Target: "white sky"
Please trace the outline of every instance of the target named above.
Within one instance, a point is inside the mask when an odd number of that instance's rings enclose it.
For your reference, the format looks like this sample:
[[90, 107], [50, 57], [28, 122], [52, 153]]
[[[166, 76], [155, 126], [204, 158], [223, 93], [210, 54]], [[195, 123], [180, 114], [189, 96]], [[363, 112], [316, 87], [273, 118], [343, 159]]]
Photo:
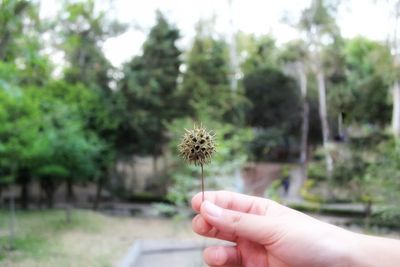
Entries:
[[[182, 38], [178, 45], [184, 49], [189, 48], [194, 32], [194, 25], [202, 18], [210, 18], [214, 13], [216, 17], [216, 31], [221, 34], [227, 34], [230, 29], [229, 25], [230, 13], [228, 0], [114, 0], [109, 11], [110, 16], [130, 25], [128, 31], [117, 37], [111, 38], [105, 42], [103, 48], [106, 55], [113, 65], [118, 67], [133, 56], [138, 54], [149, 30], [155, 24], [155, 12], [158, 8], [166, 15], [170, 22], [176, 25], [181, 32]], [[309, 5], [310, 0], [233, 0], [232, 11], [235, 29], [245, 32], [259, 35], [272, 33], [279, 42], [283, 42], [296, 38], [297, 32], [281, 20], [286, 14], [294, 18], [298, 17], [303, 9]], [[373, 0], [349, 0], [340, 8], [337, 20], [344, 37], [353, 37], [357, 35], [362, 35], [372, 39], [385, 40], [389, 31], [393, 28], [390, 24], [387, 6], [374, 4]], [[42, 0], [41, 11], [42, 16], [55, 16], [60, 2], [56, 0]], [[103, 5], [105, 1], [98, 0], [99, 4]]]

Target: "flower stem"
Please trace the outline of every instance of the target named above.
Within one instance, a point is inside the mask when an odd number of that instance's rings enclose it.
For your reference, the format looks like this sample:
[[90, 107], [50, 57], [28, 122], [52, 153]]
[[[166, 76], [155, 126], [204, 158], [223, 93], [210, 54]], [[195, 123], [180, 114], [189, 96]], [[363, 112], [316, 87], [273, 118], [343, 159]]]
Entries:
[[199, 164], [201, 165], [201, 184], [202, 198], [202, 202], [204, 202], [204, 175], [203, 168], [203, 164]]

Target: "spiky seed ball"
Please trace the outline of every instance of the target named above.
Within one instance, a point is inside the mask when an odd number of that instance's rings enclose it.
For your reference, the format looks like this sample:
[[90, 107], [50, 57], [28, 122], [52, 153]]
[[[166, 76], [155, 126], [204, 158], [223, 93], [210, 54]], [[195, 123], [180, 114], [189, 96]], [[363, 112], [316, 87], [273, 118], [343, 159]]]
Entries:
[[178, 147], [180, 153], [184, 160], [192, 164], [199, 165], [203, 165], [210, 162], [211, 158], [216, 150], [215, 145], [215, 134], [206, 130], [203, 126], [198, 127], [194, 126], [192, 130], [185, 129], [186, 131], [182, 138], [181, 142]]

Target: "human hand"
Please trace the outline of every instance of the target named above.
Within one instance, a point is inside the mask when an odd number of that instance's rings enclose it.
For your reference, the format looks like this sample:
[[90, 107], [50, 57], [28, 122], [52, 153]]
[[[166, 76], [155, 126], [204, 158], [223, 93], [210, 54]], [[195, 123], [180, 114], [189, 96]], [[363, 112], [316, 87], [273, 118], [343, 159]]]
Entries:
[[192, 198], [192, 208], [200, 214], [195, 216], [192, 222], [192, 227], [195, 232], [201, 235], [237, 243], [233, 246], [208, 247], [204, 252], [204, 261], [211, 266], [230, 266], [259, 267], [266, 266], [270, 267], [281, 266], [354, 266], [351, 261], [350, 252], [354, 251], [359, 241], [355, 234], [335, 226], [317, 220], [311, 217], [270, 200], [226, 191], [205, 192], [205, 200], [202, 204], [201, 193]]

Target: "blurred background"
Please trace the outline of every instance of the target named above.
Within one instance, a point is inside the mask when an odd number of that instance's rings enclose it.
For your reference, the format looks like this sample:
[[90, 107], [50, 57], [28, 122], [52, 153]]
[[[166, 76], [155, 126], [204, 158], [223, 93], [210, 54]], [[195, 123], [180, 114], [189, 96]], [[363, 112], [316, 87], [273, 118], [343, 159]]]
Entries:
[[400, 52], [399, 31], [400, 1], [346, 0], [297, 0], [263, 1], [259, 0], [145, 1], [0, 0], [0, 266], [165, 266], [202, 266], [201, 250], [209, 241], [195, 235], [190, 228], [190, 199], [200, 188], [200, 167], [188, 165], [178, 155], [177, 146], [185, 130], [200, 123], [217, 134], [217, 152], [211, 163], [204, 167], [206, 190], [230, 190], [273, 199], [323, 220], [360, 232], [400, 238]]

